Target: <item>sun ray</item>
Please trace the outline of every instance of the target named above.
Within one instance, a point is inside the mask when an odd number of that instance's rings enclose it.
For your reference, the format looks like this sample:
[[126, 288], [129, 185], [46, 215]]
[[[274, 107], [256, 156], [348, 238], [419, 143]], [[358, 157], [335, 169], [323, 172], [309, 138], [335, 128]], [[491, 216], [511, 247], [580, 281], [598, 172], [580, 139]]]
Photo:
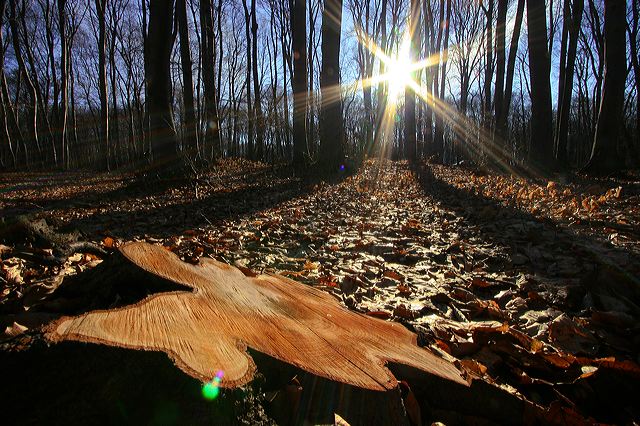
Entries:
[[385, 103], [382, 116], [378, 118], [374, 144], [379, 147], [380, 155], [388, 154], [395, 126], [395, 120], [399, 103], [405, 90], [411, 90], [428, 105], [436, 115], [446, 120], [455, 137], [454, 143], [463, 144], [463, 148], [471, 153], [479, 155], [483, 154], [504, 170], [521, 175], [509, 161], [508, 155], [502, 146], [490, 132], [429, 91], [421, 82], [415, 80], [416, 72], [447, 62], [449, 50], [457, 47], [450, 47], [427, 57], [415, 61], [410, 58], [410, 43], [411, 29], [402, 36], [402, 41], [395, 55], [384, 51], [363, 29], [356, 29], [356, 35], [359, 43], [371, 52], [378, 60], [384, 64], [386, 72], [373, 76], [355, 81], [352, 85], [347, 85], [348, 88], [360, 87], [365, 88], [383, 83], [387, 84]]

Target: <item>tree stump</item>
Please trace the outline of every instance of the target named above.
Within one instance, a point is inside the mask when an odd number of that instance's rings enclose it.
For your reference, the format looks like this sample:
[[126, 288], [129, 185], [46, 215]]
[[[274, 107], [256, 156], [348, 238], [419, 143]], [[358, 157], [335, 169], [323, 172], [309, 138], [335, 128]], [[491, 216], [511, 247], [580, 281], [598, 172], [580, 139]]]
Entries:
[[47, 338], [54, 342], [69, 340], [98, 343], [125, 348], [166, 352], [179, 368], [189, 375], [206, 383], [222, 375], [221, 387], [231, 388], [247, 384], [253, 377], [257, 367], [246, 350], [249, 348], [324, 378], [370, 390], [384, 391], [398, 387], [396, 379], [386, 367], [387, 362], [409, 366], [449, 381], [464, 385], [469, 385], [456, 367], [416, 344], [416, 336], [400, 324], [371, 318], [345, 309], [330, 295], [317, 289], [280, 276], [272, 275], [247, 276], [236, 268], [210, 259], [202, 259], [198, 265], [185, 264], [174, 254], [161, 247], [143, 243], [132, 243], [122, 246], [116, 255], [122, 267], [131, 271], [131, 276], [148, 275], [150, 279], [160, 279], [186, 287], [193, 291], [176, 291], [151, 295], [136, 304], [116, 309], [95, 311], [74, 317], [62, 317], [47, 328]]

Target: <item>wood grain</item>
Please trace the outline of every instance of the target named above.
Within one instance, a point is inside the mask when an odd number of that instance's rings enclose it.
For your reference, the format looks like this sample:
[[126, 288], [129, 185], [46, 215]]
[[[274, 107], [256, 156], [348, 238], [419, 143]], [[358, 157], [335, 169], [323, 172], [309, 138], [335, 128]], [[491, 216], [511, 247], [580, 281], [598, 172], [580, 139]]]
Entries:
[[143, 350], [163, 351], [186, 373], [203, 381], [212, 380], [220, 370], [225, 374], [220, 386], [235, 387], [251, 381], [257, 367], [247, 352], [248, 347], [322, 377], [372, 390], [387, 390], [397, 387], [397, 381], [385, 365], [388, 361], [409, 366], [467, 386], [457, 367], [416, 345], [416, 336], [399, 323], [388, 322], [365, 316], [345, 309], [330, 295], [317, 289], [280, 276], [270, 275], [246, 276], [237, 268], [209, 259], [202, 259], [198, 265], [185, 264], [174, 254], [161, 247], [143, 243], [130, 243], [120, 248], [120, 254], [130, 266], [193, 289], [152, 295], [137, 304], [117, 309], [90, 312], [79, 316], [62, 318], [50, 326], [46, 336], [52, 341], [75, 340]]

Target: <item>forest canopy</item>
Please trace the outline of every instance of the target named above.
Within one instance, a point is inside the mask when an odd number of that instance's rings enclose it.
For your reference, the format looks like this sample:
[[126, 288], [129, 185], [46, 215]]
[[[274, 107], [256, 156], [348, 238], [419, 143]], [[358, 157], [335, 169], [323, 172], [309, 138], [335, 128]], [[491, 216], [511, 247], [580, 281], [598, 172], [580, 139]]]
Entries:
[[275, 0], [1, 0], [0, 7], [2, 62], [0, 165], [4, 168], [73, 168], [112, 169], [142, 164], [207, 163], [222, 157], [240, 156], [270, 162], [319, 163], [331, 169], [343, 164], [345, 155], [356, 162], [367, 156], [424, 157], [451, 164], [462, 162], [493, 165], [507, 170], [524, 165], [544, 172], [574, 168], [604, 174], [638, 164], [640, 115], [639, 12], [637, 2], [584, 0], [422, 0], [316, 0], [287, 2]]

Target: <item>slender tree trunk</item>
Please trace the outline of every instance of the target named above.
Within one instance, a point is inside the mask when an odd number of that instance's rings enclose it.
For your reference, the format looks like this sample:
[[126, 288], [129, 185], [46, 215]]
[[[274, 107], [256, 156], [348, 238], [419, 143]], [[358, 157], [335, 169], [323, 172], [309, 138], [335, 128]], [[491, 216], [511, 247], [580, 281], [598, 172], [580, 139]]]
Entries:
[[640, 20], [640, 5], [636, 2], [632, 2], [632, 22], [630, 26], [630, 50], [632, 66], [634, 74], [636, 93], [636, 145], [637, 149], [640, 149], [640, 58], [637, 43]]
[[214, 50], [214, 34], [212, 16], [212, 9], [211, 0], [200, 0], [201, 47], [202, 73], [204, 91], [204, 111], [203, 118], [205, 126], [205, 148], [211, 152], [213, 158], [217, 158], [221, 155], [220, 132], [217, 104], [217, 99], [215, 82], [213, 50]]
[[10, 127], [9, 123], [15, 119], [13, 109], [6, 85], [5, 69], [4, 65], [5, 51], [5, 47], [3, 37], [5, 12], [6, 8], [6, 0], [0, 0], [0, 84], [2, 85], [0, 93], [0, 104], [2, 123], [1, 122], [2, 132], [2, 136], [4, 137], [6, 145], [0, 146], [0, 167], [9, 167], [3, 154], [7, 153], [11, 161], [10, 167], [16, 167], [16, 158], [11, 135]]
[[553, 152], [551, 95], [550, 80], [550, 59], [547, 41], [547, 31], [544, 0], [527, 0], [528, 43], [529, 47], [529, 69], [531, 84], [531, 102], [532, 106], [531, 129], [531, 147], [529, 153], [529, 159], [531, 164], [538, 172], [547, 173], [555, 169]]
[[258, 29], [256, 7], [256, 0], [251, 0], [251, 18], [252, 46], [252, 65], [254, 92], [254, 111], [256, 132], [255, 151], [254, 155], [259, 160], [264, 160], [264, 120], [262, 112], [261, 99], [261, 90], [258, 69], [258, 40], [257, 31]]
[[[221, 88], [222, 73], [223, 53], [223, 42], [222, 21], [223, 17], [222, 14], [222, 10], [223, 0], [218, 0], [217, 8], [216, 9], [218, 36], [218, 49], [220, 53], [218, 56], [218, 71], [216, 88]], [[216, 106], [216, 111], [220, 111], [220, 96], [221, 90], [216, 90], [217, 99]]]
[[301, 171], [304, 166], [304, 154], [307, 144], [306, 137], [307, 107], [308, 103], [307, 76], [306, 33], [306, 0], [293, 0], [294, 4], [292, 14], [291, 32], [293, 53], [293, 58], [294, 78], [292, 82], [293, 96], [293, 164], [297, 171]]
[[[417, 141], [416, 138], [416, 94], [412, 88], [406, 86], [405, 91], [405, 116], [404, 139], [404, 156], [413, 164], [416, 160]], [[418, 0], [411, 0], [410, 5], [410, 17], [409, 28], [411, 29], [410, 34], [409, 61], [411, 62], [415, 59], [416, 53], [416, 48], [419, 42], [419, 36], [420, 6]], [[415, 79], [415, 71], [410, 78]]]
[[108, 99], [107, 77], [106, 66], [106, 0], [95, 0], [96, 10], [98, 21], [99, 32], [98, 41], [98, 75], [99, 92], [101, 111], [101, 144], [103, 153], [103, 157], [105, 169], [110, 170], [111, 164], [111, 149], [109, 139], [109, 122]]
[[[12, 43], [20, 75], [26, 84], [31, 103], [31, 107], [29, 112], [28, 137], [35, 145], [39, 155], [42, 155], [40, 148], [39, 140], [37, 119], [38, 113], [38, 97], [37, 92], [30, 75], [26, 68], [26, 65], [24, 60], [18, 27], [16, 11], [16, 0], [9, 0], [10, 10], [10, 14], [9, 19]], [[27, 155], [27, 145], [25, 142], [25, 164], [29, 166], [29, 159]]]
[[173, 22], [173, 0], [152, 0], [149, 5], [149, 24], [147, 46], [147, 60], [148, 68], [144, 71], [148, 82], [147, 102], [149, 107], [151, 144], [153, 157], [153, 169], [160, 174], [176, 168], [176, 136], [171, 105], [171, 91], [170, 59], [174, 41], [172, 32]]
[[[47, 59], [50, 67], [44, 86], [44, 91], [41, 91], [40, 99], [44, 99], [44, 103], [41, 107], [43, 114], [44, 121], [49, 119], [48, 111], [49, 105], [49, 80], [53, 89], [53, 101], [51, 107], [51, 118], [54, 123], [54, 130], [51, 134], [51, 157], [53, 166], [61, 166], [60, 162], [61, 156], [60, 135], [57, 127], [59, 123], [59, 113], [60, 85], [58, 80], [56, 63], [54, 35], [53, 27], [54, 25], [54, 5], [48, 1], [41, 4], [43, 13], [45, 33], [45, 37], [47, 46]], [[37, 75], [37, 69], [34, 61], [30, 59], [34, 75]], [[31, 48], [28, 43], [26, 45], [27, 50]], [[36, 78], [35, 83], [37, 88], [38, 83]], [[26, 34], [26, 25], [23, 26]]]
[[[313, 143], [314, 148], [316, 146], [315, 141], [316, 134], [315, 119], [315, 101], [314, 74], [316, 67], [315, 61], [317, 49], [315, 30], [319, 8], [321, 4], [319, 0], [309, 0], [308, 7], [308, 15], [309, 19], [308, 24], [308, 49], [307, 53], [308, 71], [308, 88], [307, 103], [308, 107], [306, 112], [307, 116], [307, 143], [304, 148], [306, 153], [309, 154], [309, 144]], [[316, 4], [315, 10], [314, 3]]]
[[[435, 47], [436, 43], [435, 24], [431, 2], [423, 2], [423, 18], [424, 22], [423, 27], [425, 31], [424, 40], [424, 56], [430, 58], [440, 50]], [[427, 157], [433, 154], [433, 103], [431, 99], [426, 99], [424, 105], [424, 122], [422, 128], [422, 141], [423, 145], [421, 155]], [[437, 65], [425, 69], [425, 83], [427, 89], [435, 98], [436, 94], [433, 90], [434, 79]]]
[[558, 108], [558, 116], [556, 132], [556, 157], [560, 167], [566, 167], [568, 162], [567, 151], [567, 147], [569, 119], [572, 97], [573, 82], [577, 49], [578, 39], [584, 5], [583, 0], [573, 0], [572, 14], [569, 14], [569, 0], [565, 0], [566, 4], [565, 20], [563, 26], [567, 26], [566, 35], [564, 30], [562, 37], [563, 45], [568, 36], [568, 47], [565, 61], [565, 57], [561, 55], [560, 67], [562, 72], [559, 85]]
[[[384, 148], [387, 137], [384, 133], [388, 130], [385, 121], [385, 116], [387, 108], [386, 91], [386, 81], [379, 81], [377, 89], [377, 103], [375, 136], [373, 151], [380, 150], [381, 153]], [[380, 36], [381, 40], [380, 45], [383, 52], [387, 51], [387, 11], [388, 0], [381, 0], [380, 27]], [[383, 76], [387, 70], [383, 61], [379, 61], [379, 74]]]
[[246, 80], [247, 108], [247, 157], [250, 159], [254, 159], [255, 155], [254, 148], [254, 119], [252, 103], [251, 89], [252, 71], [252, 59], [251, 36], [251, 15], [247, 4], [247, 0], [243, 0], [243, 5], [245, 21], [245, 33], [247, 48], [246, 55], [247, 59]]
[[493, 22], [494, 0], [488, 0], [489, 5], [486, 11], [486, 61], [484, 81], [484, 90], [485, 96], [484, 101], [483, 119], [485, 127], [490, 128], [490, 114], [492, 107], [491, 85], [493, 73]]
[[64, 168], [67, 160], [66, 155], [67, 146], [66, 145], [66, 136], [68, 105], [68, 65], [67, 54], [66, 13], [65, 8], [66, 4], [66, 0], [57, 0], [58, 10], [59, 31], [60, 43], [60, 98], [61, 104], [59, 110], [58, 122], [59, 124], [59, 140], [58, 145], [59, 165]]
[[[506, 27], [506, 19], [508, 4], [508, 0], [498, 0], [497, 7], [496, 39], [495, 43], [496, 59], [496, 77], [494, 99], [494, 113], [497, 124], [502, 112], [504, 100], [504, 80], [506, 56], [506, 43], [505, 39]], [[504, 149], [504, 135], [501, 128], [496, 125], [495, 132], [497, 137], [496, 140], [498, 147]]]
[[626, 70], [626, 0], [605, 0], [604, 23], [605, 57], [605, 64], [603, 89], [594, 142], [589, 163], [584, 167], [585, 172], [593, 174], [608, 174], [616, 172], [624, 168], [624, 162], [619, 151], [619, 140], [622, 136], [621, 130], [623, 113]]
[[[451, 15], [451, 0], [447, 0], [447, 10], [446, 19], [444, 19], [441, 25], [444, 26], [444, 41], [442, 45], [442, 62], [440, 80], [439, 97], [444, 100], [445, 87], [449, 41], [450, 26], [449, 26]], [[436, 120], [434, 140], [436, 152], [439, 160], [444, 160], [444, 118], [442, 112], [436, 114]], [[438, 83], [436, 80], [436, 86]]]
[[181, 65], [183, 81], [183, 98], [185, 114], [185, 119], [184, 144], [189, 158], [196, 158], [198, 153], [198, 142], [195, 124], [196, 122], [194, 104], [194, 98], [192, 68], [192, 63], [190, 50], [189, 31], [186, 10], [186, 0], [176, 0], [176, 18], [179, 30]]
[[506, 138], [507, 134], [507, 117], [508, 119], [511, 103], [512, 91], [518, 47], [524, 12], [525, 0], [518, 0], [517, 7], [512, 36], [510, 43], [509, 53], [506, 70], [506, 77], [504, 93], [504, 98], [500, 110], [500, 114], [497, 114], [497, 126], [499, 130], [499, 134]]
[[343, 102], [340, 84], [340, 49], [342, 18], [342, 0], [324, 0], [324, 5], [322, 23], [322, 66], [320, 78], [321, 101], [320, 122], [320, 164], [327, 172], [334, 172], [338, 170], [344, 159], [344, 124], [342, 112], [343, 108]]
[[112, 112], [112, 119], [110, 124], [112, 129], [110, 136], [112, 140], [112, 161], [116, 168], [120, 165], [123, 153], [120, 144], [120, 137], [119, 118], [117, 88], [117, 66], [115, 58], [116, 52], [116, 43], [118, 35], [118, 28], [117, 5], [113, 2], [110, 15], [111, 27], [109, 53], [111, 92]]

